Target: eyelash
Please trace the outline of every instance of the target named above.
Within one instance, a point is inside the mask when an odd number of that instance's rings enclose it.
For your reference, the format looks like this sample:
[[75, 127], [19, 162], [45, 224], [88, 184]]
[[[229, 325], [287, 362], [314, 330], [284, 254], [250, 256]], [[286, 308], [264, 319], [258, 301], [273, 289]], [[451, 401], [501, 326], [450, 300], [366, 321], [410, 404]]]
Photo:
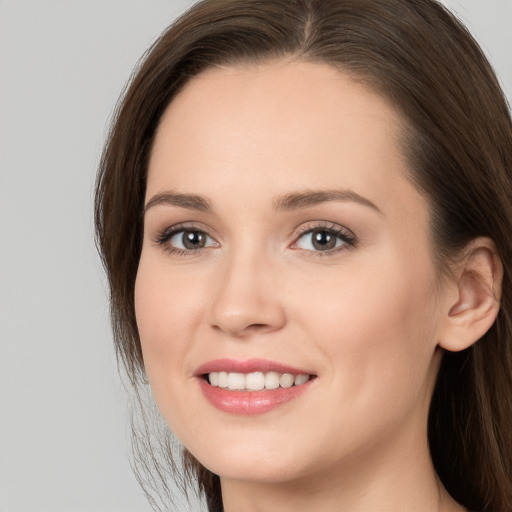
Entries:
[[315, 257], [327, 257], [341, 251], [349, 250], [357, 246], [358, 241], [355, 235], [351, 231], [346, 228], [333, 223], [317, 223], [303, 226], [297, 234], [291, 248], [297, 244], [300, 239], [306, 235], [316, 231], [325, 232], [340, 239], [343, 243], [340, 247], [336, 247], [325, 251], [317, 251], [297, 248], [294, 250], [300, 250], [308, 253], [308, 256]]
[[[348, 250], [355, 247], [358, 241], [355, 235], [348, 229], [332, 223], [317, 223], [304, 226], [299, 231], [290, 247], [295, 250], [302, 251], [313, 257], [325, 257], [341, 251]], [[177, 234], [188, 231], [200, 233], [214, 240], [207, 232], [194, 225], [190, 225], [183, 224], [167, 228], [161, 231], [154, 236], [153, 241], [156, 245], [160, 246], [166, 253], [181, 256], [197, 256], [201, 249], [181, 249], [171, 246], [168, 242]], [[302, 237], [316, 231], [325, 232], [341, 240], [343, 243], [340, 247], [336, 247], [325, 251], [316, 251], [294, 247]]]
[[162, 230], [153, 238], [153, 242], [162, 248], [166, 253], [179, 256], [196, 256], [200, 251], [199, 249], [191, 250], [181, 249], [171, 246], [168, 242], [177, 234], [188, 231], [200, 233], [211, 238], [204, 230], [200, 229], [196, 225], [181, 224]]

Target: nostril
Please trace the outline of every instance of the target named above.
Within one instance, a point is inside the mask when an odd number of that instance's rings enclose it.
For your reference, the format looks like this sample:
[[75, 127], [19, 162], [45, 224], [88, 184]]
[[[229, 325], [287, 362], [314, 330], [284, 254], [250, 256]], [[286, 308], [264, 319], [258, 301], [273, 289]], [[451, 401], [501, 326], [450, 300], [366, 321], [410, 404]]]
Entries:
[[259, 323], [255, 324], [252, 324], [247, 327], [247, 329], [251, 329], [258, 330], [264, 329], [269, 327], [267, 324]]

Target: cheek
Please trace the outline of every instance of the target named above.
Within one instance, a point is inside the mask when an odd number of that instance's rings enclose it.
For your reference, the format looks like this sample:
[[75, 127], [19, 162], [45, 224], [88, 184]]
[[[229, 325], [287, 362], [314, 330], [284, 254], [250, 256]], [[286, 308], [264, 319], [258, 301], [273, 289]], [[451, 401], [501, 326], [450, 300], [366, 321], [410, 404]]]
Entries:
[[[381, 265], [379, 272], [373, 273], [367, 265], [364, 272], [351, 271], [337, 280], [333, 279], [323, 281], [322, 292], [307, 294], [307, 307], [302, 307], [302, 328], [308, 330], [308, 337], [324, 355], [323, 359], [329, 362], [323, 375], [326, 388], [332, 391], [318, 401], [318, 418], [322, 413], [328, 417], [324, 424], [329, 426], [325, 438], [338, 439], [336, 450], [343, 454], [347, 450], [365, 450], [371, 438], [374, 443], [407, 422], [407, 418], [419, 418], [426, 421], [431, 388], [435, 379], [436, 367], [432, 365], [435, 348], [435, 306], [431, 297], [432, 275], [416, 267], [409, 272], [391, 272], [398, 267]], [[331, 441], [324, 446], [326, 458], [333, 449]], [[336, 437], [336, 430], [342, 431], [344, 435]]]
[[[405, 337], [410, 329], [421, 331], [435, 324], [435, 305], [433, 299], [434, 273], [429, 262], [403, 262], [395, 255], [390, 255], [387, 259], [370, 256], [353, 263], [342, 266], [338, 269], [312, 273], [310, 277], [303, 275], [301, 279], [301, 293], [289, 293], [290, 297], [297, 297], [295, 308], [307, 316], [310, 324], [323, 331], [338, 334], [350, 344], [350, 340], [361, 340], [361, 333], [374, 331], [382, 334], [369, 337], [368, 342], [377, 345], [386, 344], [385, 332], [392, 331], [396, 333], [402, 332]], [[398, 343], [399, 339], [387, 339], [391, 343]], [[373, 261], [378, 259], [378, 265]]]
[[374, 403], [373, 397], [380, 396], [384, 402], [397, 395], [415, 394], [425, 381], [436, 345], [436, 308], [432, 293], [434, 275], [428, 262], [402, 265], [399, 258], [394, 257], [389, 259], [381, 258], [378, 267], [362, 263], [359, 270], [355, 265], [347, 266], [346, 273], [342, 269], [337, 277], [317, 275], [316, 283], [310, 282], [307, 303], [300, 306], [302, 312], [301, 321], [309, 336], [332, 363], [332, 378], [339, 389], [344, 389], [347, 395], [360, 403]]
[[184, 369], [183, 361], [190, 343], [190, 337], [196, 317], [194, 313], [200, 306], [198, 302], [198, 294], [192, 293], [186, 293], [187, 288], [180, 280], [179, 274], [174, 277], [157, 259], [143, 253], [140, 262], [135, 287], [135, 306], [136, 320], [140, 337], [146, 373], [158, 402], [158, 394], [160, 389], [164, 390], [165, 386], [172, 380], [182, 376]]
[[196, 294], [169, 271], [168, 267], [156, 258], [143, 252], [139, 266], [135, 288], [135, 313], [143, 355], [145, 371], [156, 403], [163, 417], [175, 432], [189, 432], [199, 423], [193, 412], [187, 405], [190, 401], [189, 375], [186, 374], [186, 357], [192, 344], [191, 337], [196, 321], [194, 311], [200, 308]]

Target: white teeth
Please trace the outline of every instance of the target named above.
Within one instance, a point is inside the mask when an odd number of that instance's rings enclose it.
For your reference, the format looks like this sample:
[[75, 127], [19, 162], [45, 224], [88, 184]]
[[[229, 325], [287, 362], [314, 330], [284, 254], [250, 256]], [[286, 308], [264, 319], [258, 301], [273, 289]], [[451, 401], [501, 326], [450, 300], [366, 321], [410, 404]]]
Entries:
[[281, 387], [284, 388], [288, 388], [294, 385], [294, 376], [291, 374], [284, 374], [280, 376], [279, 382]]
[[228, 373], [226, 372], [218, 372], [218, 382], [217, 386], [225, 388], [228, 387]]
[[296, 385], [300, 385], [306, 383], [309, 379], [309, 375], [297, 375], [296, 377], [295, 375], [294, 384]]
[[210, 384], [214, 386], [218, 386], [219, 377], [219, 373], [217, 372], [213, 372], [209, 374], [209, 376]]
[[268, 389], [277, 389], [279, 386], [279, 374], [275, 372], [268, 372], [265, 377], [265, 388]]
[[276, 372], [267, 372], [266, 374], [261, 372], [254, 372], [247, 374], [232, 372], [209, 372], [208, 377], [209, 383], [213, 386], [235, 390], [259, 391], [265, 389], [271, 390], [279, 388], [287, 388], [304, 384], [310, 379], [310, 376], [305, 374], [294, 375], [288, 373], [280, 374]]
[[228, 388], [231, 390], [241, 390], [245, 389], [245, 375], [241, 373], [237, 373], [231, 372], [228, 375]]
[[246, 375], [245, 380], [245, 387], [250, 391], [259, 391], [265, 388], [265, 375], [261, 372], [255, 372]]

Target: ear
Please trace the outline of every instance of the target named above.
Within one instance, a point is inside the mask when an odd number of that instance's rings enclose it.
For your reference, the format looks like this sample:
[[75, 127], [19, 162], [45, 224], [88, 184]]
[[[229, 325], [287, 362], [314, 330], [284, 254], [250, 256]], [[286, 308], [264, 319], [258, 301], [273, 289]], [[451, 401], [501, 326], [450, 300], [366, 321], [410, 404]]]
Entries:
[[464, 257], [457, 267], [454, 273], [454, 281], [449, 284], [450, 291], [445, 310], [442, 330], [439, 340], [439, 346], [449, 351], [458, 351], [466, 349], [477, 341], [487, 332], [494, 322], [499, 311], [503, 273], [503, 268], [494, 241], [482, 237], [472, 241], [466, 249]]

